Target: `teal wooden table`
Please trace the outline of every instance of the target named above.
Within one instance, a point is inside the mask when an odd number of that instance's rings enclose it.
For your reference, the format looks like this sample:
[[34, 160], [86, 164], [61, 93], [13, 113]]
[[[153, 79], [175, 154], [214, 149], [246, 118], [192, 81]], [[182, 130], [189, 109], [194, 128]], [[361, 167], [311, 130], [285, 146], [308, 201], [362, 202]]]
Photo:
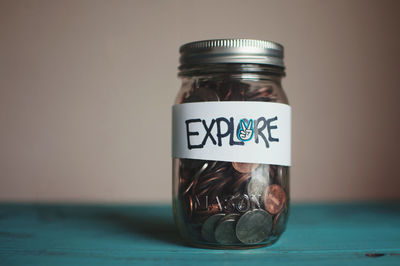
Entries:
[[366, 204], [293, 205], [287, 231], [276, 244], [270, 247], [250, 250], [212, 250], [189, 247], [182, 244], [173, 223], [170, 206], [145, 205], [42, 205], [0, 204], [0, 265], [157, 265], [332, 265], [400, 265], [400, 203]]

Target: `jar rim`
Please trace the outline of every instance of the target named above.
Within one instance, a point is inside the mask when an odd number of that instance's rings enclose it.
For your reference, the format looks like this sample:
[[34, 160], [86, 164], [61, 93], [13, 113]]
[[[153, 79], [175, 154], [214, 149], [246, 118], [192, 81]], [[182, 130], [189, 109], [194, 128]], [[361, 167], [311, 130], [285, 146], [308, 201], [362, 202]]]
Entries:
[[208, 40], [204, 40], [187, 43], [181, 46], [179, 50], [180, 54], [180, 69], [190, 68], [194, 65], [226, 63], [259, 64], [285, 68], [283, 60], [284, 54], [284, 47], [280, 43], [265, 40], [245, 39], [212, 39]]

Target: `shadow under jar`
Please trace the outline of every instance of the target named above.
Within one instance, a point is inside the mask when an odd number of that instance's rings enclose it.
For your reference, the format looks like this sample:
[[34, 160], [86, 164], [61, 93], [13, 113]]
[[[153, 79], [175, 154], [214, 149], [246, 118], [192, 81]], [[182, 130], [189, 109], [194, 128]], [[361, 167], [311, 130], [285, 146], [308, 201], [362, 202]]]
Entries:
[[174, 218], [180, 233], [188, 244], [201, 247], [223, 249], [242, 249], [266, 246], [276, 242], [285, 229], [289, 210], [290, 123], [290, 109], [287, 98], [281, 86], [281, 80], [284, 76], [283, 47], [275, 42], [244, 39], [222, 39], [195, 42], [181, 45], [179, 75], [182, 79], [182, 86], [177, 96], [173, 110], [173, 210]]

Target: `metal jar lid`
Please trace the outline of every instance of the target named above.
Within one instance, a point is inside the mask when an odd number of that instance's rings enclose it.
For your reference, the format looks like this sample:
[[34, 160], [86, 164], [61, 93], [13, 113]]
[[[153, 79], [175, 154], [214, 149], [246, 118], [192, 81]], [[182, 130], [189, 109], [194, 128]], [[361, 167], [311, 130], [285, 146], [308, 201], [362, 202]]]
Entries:
[[204, 64], [227, 63], [256, 64], [264, 64], [284, 68], [283, 55], [283, 46], [278, 43], [270, 41], [247, 39], [213, 39], [193, 42], [185, 44], [180, 47], [180, 68], [186, 68], [195, 65]]

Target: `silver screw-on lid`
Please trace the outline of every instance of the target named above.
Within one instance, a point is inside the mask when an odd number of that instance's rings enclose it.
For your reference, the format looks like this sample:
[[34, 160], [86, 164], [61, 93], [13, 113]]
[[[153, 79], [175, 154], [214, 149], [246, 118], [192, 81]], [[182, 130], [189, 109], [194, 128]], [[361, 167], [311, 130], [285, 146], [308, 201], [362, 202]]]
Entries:
[[261, 64], [270, 65], [284, 68], [283, 55], [283, 46], [278, 43], [269, 41], [248, 39], [213, 39], [193, 42], [185, 44], [180, 47], [180, 60], [181, 68], [184, 68], [199, 64], [228, 63]]

